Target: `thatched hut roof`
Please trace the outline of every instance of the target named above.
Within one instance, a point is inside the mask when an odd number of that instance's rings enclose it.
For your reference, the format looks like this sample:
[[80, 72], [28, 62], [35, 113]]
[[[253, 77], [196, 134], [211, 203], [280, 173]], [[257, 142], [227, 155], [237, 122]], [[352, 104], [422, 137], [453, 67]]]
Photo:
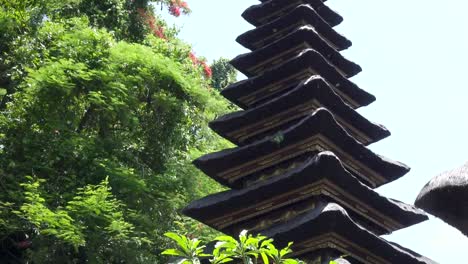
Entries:
[[442, 173], [434, 178], [423, 188], [415, 202], [415, 205], [440, 218], [449, 224], [457, 228], [468, 236], [468, 163], [459, 168]]

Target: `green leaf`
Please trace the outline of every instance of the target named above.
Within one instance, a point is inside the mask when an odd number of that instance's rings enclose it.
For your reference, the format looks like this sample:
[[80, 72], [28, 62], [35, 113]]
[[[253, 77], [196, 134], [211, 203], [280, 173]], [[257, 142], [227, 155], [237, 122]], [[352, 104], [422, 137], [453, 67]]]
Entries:
[[262, 258], [263, 264], [269, 264], [269, 259], [266, 253], [265, 252], [261, 252], [261, 256]]
[[227, 263], [233, 261], [233, 259], [229, 257], [225, 258], [224, 258], [215, 262], [217, 264]]
[[253, 245], [258, 244], [259, 240], [258, 238], [249, 236], [245, 242], [243, 242], [247, 245]]
[[237, 241], [233, 242], [217, 242], [215, 245], [216, 248], [220, 248], [230, 250], [235, 250], [238, 245]]
[[280, 253], [280, 257], [282, 257], [292, 252], [292, 250], [290, 249], [293, 244], [293, 242], [289, 242], [287, 246], [285, 248], [281, 249]]
[[192, 248], [197, 248], [198, 246], [201, 242], [201, 240], [195, 239], [193, 239], [191, 243], [192, 243]]
[[182, 247], [187, 247], [187, 241], [181, 236], [175, 233], [171, 232], [168, 232], [163, 235], [171, 239], [177, 243], [177, 245], [181, 246]]
[[219, 236], [214, 239], [215, 241], [226, 242], [227, 242], [235, 244], [237, 244], [237, 242], [233, 237], [227, 236]]
[[169, 255], [173, 256], [186, 257], [184, 253], [178, 250], [174, 249], [168, 249], [164, 251], [160, 254], [165, 255]]
[[303, 262], [293, 259], [285, 259], [284, 261], [283, 259], [283, 264], [299, 264], [303, 263]]

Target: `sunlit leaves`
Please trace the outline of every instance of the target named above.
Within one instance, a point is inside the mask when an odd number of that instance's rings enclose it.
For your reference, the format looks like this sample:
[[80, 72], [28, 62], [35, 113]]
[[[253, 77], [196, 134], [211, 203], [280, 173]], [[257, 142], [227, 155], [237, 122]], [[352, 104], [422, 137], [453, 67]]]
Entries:
[[48, 236], [54, 236], [76, 247], [81, 246], [85, 244], [85, 238], [82, 232], [83, 227], [76, 223], [74, 219], [70, 216], [68, 212], [62, 209], [58, 209], [54, 211], [49, 209], [45, 203], [45, 200], [42, 196], [39, 189], [40, 185], [43, 180], [35, 180], [31, 177], [28, 177], [30, 181], [20, 185], [25, 189], [25, 198], [26, 202], [20, 207], [20, 211], [14, 212], [18, 215], [25, 218], [33, 224], [37, 229], [39, 233]]
[[48, 207], [39, 186], [46, 181], [29, 177], [29, 181], [25, 183], [21, 184], [25, 190], [25, 196], [26, 202], [15, 213], [31, 222], [35, 227], [39, 233], [48, 236], [53, 236], [76, 247], [85, 246], [88, 234], [100, 233], [109, 239], [122, 240], [130, 240], [133, 234], [134, 226], [126, 221], [123, 214], [124, 206], [121, 202], [114, 198], [110, 190], [109, 184], [107, 179], [97, 185], [89, 185], [79, 189], [75, 197], [63, 208], [59, 208], [54, 211], [48, 208]]
[[219, 236], [215, 239], [216, 243], [214, 248], [211, 254], [206, 254], [205, 247], [201, 245], [199, 240], [195, 239], [190, 239], [185, 236], [174, 233], [166, 233], [165, 235], [173, 240], [176, 244], [177, 248], [164, 250], [163, 254], [177, 257], [181, 263], [193, 264], [200, 263], [201, 258], [209, 258], [210, 263], [214, 264], [231, 263], [240, 263], [247, 264], [258, 263], [259, 259], [264, 264], [272, 263], [275, 264], [302, 264], [303, 262], [295, 259], [287, 258], [288, 254], [292, 253], [291, 247], [292, 243], [289, 243], [288, 246], [282, 249], [277, 249], [273, 243], [273, 239], [260, 235], [253, 236], [245, 230], [242, 231], [237, 239], [227, 235]]
[[199, 257], [205, 257], [209, 255], [203, 253], [205, 246], [201, 245], [201, 241], [197, 239], [190, 239], [185, 236], [179, 235], [175, 233], [169, 232], [164, 235], [176, 242], [177, 248], [175, 249], [168, 249], [162, 252], [163, 255], [175, 256], [180, 257], [179, 263], [188, 263], [199, 264], [200, 262]]
[[[6, 5], [0, 5], [0, 196], [0, 229], [5, 236], [15, 232], [27, 233], [35, 246], [25, 254], [26, 260], [41, 263], [73, 263], [83, 256], [91, 263], [156, 263], [162, 259], [156, 252], [168, 244], [162, 233], [177, 228], [173, 221], [181, 220], [177, 210], [190, 200], [220, 190], [219, 186], [193, 167], [190, 161], [203, 153], [220, 149], [229, 144], [208, 130], [207, 122], [227, 110], [217, 91], [210, 90], [207, 81], [187, 57], [190, 47], [177, 40], [162, 42], [129, 29], [142, 21], [135, 20], [128, 24], [134, 14], [135, 5], [147, 5], [146, 1], [127, 1], [121, 0], [39, 1], [7, 1], [9, 11], [5, 12]], [[192, 222], [186, 221], [184, 227], [187, 232], [205, 234]], [[26, 175], [46, 180], [38, 185]]]

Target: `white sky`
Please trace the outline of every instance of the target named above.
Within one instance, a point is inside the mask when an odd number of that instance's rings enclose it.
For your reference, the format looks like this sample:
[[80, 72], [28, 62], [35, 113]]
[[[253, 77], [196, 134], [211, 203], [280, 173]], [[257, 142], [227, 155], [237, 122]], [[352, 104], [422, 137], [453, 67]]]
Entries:
[[[431, 178], [441, 172], [464, 164], [468, 159], [468, 124], [467, 120], [468, 106], [467, 68], [468, 60], [468, 1], [464, 0], [328, 0], [327, 4], [342, 15], [345, 21], [335, 29], [353, 41], [353, 46], [342, 54], [364, 67], [362, 72], [351, 80], [377, 97], [377, 101], [359, 111], [370, 120], [384, 124], [392, 132], [392, 136], [371, 146], [374, 151], [388, 157], [408, 164], [413, 169], [404, 177], [377, 190], [382, 194], [412, 204], [420, 190]], [[235, 38], [252, 27], [239, 16], [248, 7], [259, 2], [252, 0], [187, 0], [193, 11], [192, 15], [171, 20], [182, 28], [181, 37], [193, 45], [197, 55], [207, 57], [210, 61], [220, 57], [232, 58], [247, 51], [235, 42]], [[436, 218], [432, 217], [430, 221], [398, 231], [387, 238], [441, 263], [462, 263], [468, 248], [468, 238]]]

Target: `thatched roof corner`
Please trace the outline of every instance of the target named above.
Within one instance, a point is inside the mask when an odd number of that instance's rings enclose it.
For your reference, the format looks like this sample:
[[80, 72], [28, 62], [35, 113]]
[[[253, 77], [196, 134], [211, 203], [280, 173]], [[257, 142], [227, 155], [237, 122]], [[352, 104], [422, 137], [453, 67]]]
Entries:
[[424, 186], [416, 200], [415, 205], [436, 216], [458, 229], [468, 237], [468, 162], [465, 165], [453, 170], [445, 172], [437, 176]]

